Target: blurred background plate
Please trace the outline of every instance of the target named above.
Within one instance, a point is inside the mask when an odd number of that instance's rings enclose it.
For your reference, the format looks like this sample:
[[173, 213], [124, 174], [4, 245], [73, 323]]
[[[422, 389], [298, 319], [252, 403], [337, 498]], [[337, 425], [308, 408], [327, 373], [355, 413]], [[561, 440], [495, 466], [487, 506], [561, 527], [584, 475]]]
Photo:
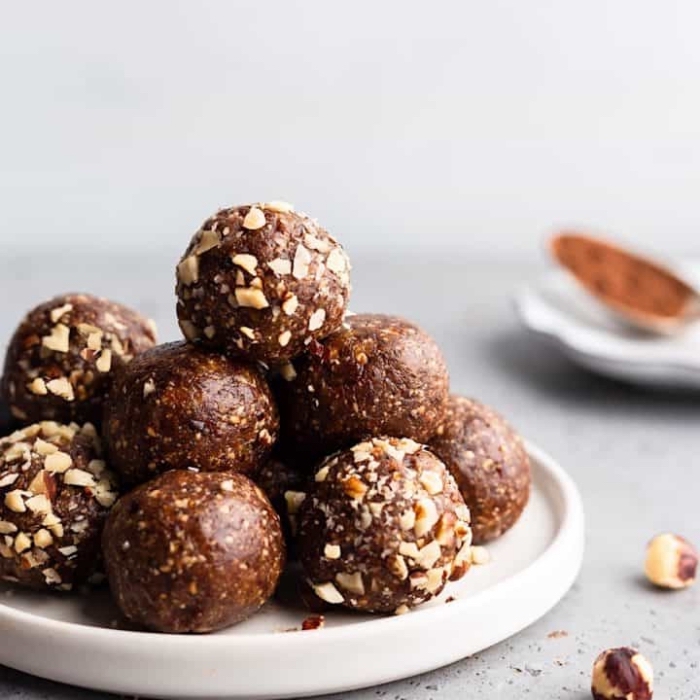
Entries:
[[316, 631], [297, 632], [308, 611], [272, 601], [256, 616], [237, 626], [209, 636], [163, 635], [118, 629], [118, 614], [105, 590], [89, 596], [49, 596], [0, 587], [0, 663], [41, 677], [90, 688], [146, 697], [259, 699], [306, 696], [372, 686], [444, 666], [504, 640], [536, 621], [554, 606], [575, 582], [583, 559], [584, 521], [581, 499], [572, 479], [549, 457], [531, 444], [527, 447], [533, 463], [534, 484], [531, 501], [518, 524], [489, 548], [493, 562], [473, 569], [434, 600], [406, 615], [390, 617], [375, 617], [335, 611], [326, 615], [326, 627]]
[[[700, 323], [692, 324], [679, 335], [667, 337], [649, 335], [622, 324], [593, 299], [565, 272], [557, 270], [546, 274], [540, 281], [522, 288], [515, 296], [516, 311], [526, 328], [558, 345], [567, 357], [579, 365], [594, 372], [631, 383], [666, 388], [700, 390]], [[681, 272], [696, 285], [700, 275], [700, 265], [684, 266]]]

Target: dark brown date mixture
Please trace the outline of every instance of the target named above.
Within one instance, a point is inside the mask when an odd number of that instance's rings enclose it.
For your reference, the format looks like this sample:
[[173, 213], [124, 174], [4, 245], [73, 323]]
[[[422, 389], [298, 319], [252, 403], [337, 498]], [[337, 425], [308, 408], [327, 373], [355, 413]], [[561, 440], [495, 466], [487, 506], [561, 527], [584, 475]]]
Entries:
[[232, 356], [240, 356], [272, 364], [285, 361], [301, 353], [311, 341], [324, 337], [341, 326], [350, 291], [350, 264], [344, 249], [312, 219], [303, 214], [294, 212], [291, 205], [281, 202], [225, 208], [206, 220], [193, 238], [177, 267], [177, 314], [182, 331], [188, 340], [222, 350]]
[[530, 462], [521, 438], [499, 414], [475, 400], [453, 395], [449, 401], [446, 419], [439, 428], [436, 436], [428, 443], [428, 447], [443, 461], [454, 477], [471, 512], [471, 525], [475, 543], [485, 543], [499, 537], [516, 523], [528, 502], [531, 482]]
[[374, 438], [329, 458], [322, 463], [307, 494], [299, 508], [299, 530], [297, 542], [301, 563], [317, 596], [326, 602], [369, 612], [402, 613], [440, 593], [449, 579], [459, 575], [467, 568], [461, 565], [470, 559], [471, 531], [469, 525], [469, 512], [452, 477], [439, 459], [411, 439]]
[[100, 537], [107, 514], [117, 497], [115, 481], [100, 456], [99, 440], [93, 425], [63, 425], [47, 421], [25, 427], [0, 440], [0, 579], [34, 589], [68, 591], [90, 579], [100, 564]]
[[348, 318], [343, 328], [322, 341], [313, 343], [308, 352], [293, 362], [275, 385], [282, 418], [281, 455], [308, 469], [312, 469], [314, 460], [351, 445], [364, 438], [379, 435], [396, 435], [424, 442], [433, 436], [443, 417], [449, 389], [449, 375], [444, 359], [435, 341], [417, 326], [401, 318], [378, 314], [360, 314]]
[[205, 471], [227, 470], [253, 474], [268, 457], [278, 434], [278, 414], [271, 392], [262, 373], [256, 365], [231, 359], [219, 353], [208, 352], [183, 341], [162, 345], [145, 352], [116, 374], [106, 407], [103, 427], [105, 442], [112, 466], [126, 484], [133, 485], [146, 481], [158, 473], [172, 469], [196, 468]]
[[277, 515], [262, 491], [246, 477], [237, 473], [174, 470], [161, 475], [124, 496], [113, 509], [103, 534], [103, 552], [111, 590], [123, 614], [135, 623], [156, 631], [176, 633], [206, 633], [235, 624], [255, 613], [273, 594], [284, 565], [284, 543]]
[[125, 365], [137, 354], [156, 345], [156, 331], [153, 322], [121, 304], [86, 294], [64, 294], [41, 304], [29, 312], [19, 325], [10, 341], [6, 356], [1, 391], [14, 419], [22, 424], [44, 420], [88, 422], [98, 425], [102, 419], [103, 403], [114, 370]]

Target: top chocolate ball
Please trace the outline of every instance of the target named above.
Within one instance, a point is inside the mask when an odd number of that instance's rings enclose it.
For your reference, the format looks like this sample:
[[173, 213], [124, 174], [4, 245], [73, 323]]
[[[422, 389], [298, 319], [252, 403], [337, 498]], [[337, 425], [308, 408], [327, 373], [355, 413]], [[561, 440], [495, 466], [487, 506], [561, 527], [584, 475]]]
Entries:
[[308, 216], [294, 211], [291, 205], [280, 202], [225, 208], [209, 218], [195, 235], [177, 267], [177, 313], [180, 326], [187, 340], [222, 350], [233, 356], [242, 356], [272, 364], [286, 361], [304, 351], [310, 342], [324, 337], [341, 327], [350, 292], [349, 261], [344, 249], [322, 228]]

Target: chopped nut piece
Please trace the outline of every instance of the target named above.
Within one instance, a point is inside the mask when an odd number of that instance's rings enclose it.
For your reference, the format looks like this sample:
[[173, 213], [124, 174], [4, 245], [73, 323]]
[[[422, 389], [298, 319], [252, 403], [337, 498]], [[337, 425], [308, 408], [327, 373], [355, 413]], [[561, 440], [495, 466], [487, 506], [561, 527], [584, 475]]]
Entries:
[[293, 381], [297, 376], [296, 370], [291, 362], [285, 362], [279, 369], [280, 375], [287, 381]]
[[45, 456], [49, 455], [54, 454], [59, 451], [58, 446], [50, 442], [45, 441], [41, 438], [37, 438], [34, 444], [34, 450], [40, 455]]
[[288, 316], [292, 316], [298, 308], [299, 304], [298, 299], [296, 295], [292, 294], [282, 303], [282, 309], [284, 313]]
[[415, 505], [416, 519], [414, 527], [414, 531], [417, 537], [421, 537], [428, 533], [437, 522], [439, 517], [436, 505], [430, 498], [423, 498]]
[[306, 497], [306, 493], [295, 491], [286, 491], [284, 495], [288, 513], [292, 515], [297, 513], [302, 503]]
[[229, 479], [229, 480], [222, 481], [220, 484], [220, 488], [222, 491], [233, 492], [234, 488], [233, 481]]
[[258, 260], [256, 256], [249, 254], [237, 254], [232, 257], [232, 262], [239, 267], [240, 267], [252, 275], [256, 275], [256, 272], [258, 264]]
[[188, 320], [179, 320], [179, 325], [185, 336], [187, 340], [192, 341], [197, 340], [200, 336], [199, 328], [195, 324]]
[[312, 585], [313, 590], [318, 597], [330, 604], [339, 604], [344, 602], [344, 598], [334, 585], [330, 582], [317, 585]]
[[336, 248], [331, 251], [328, 256], [326, 262], [328, 269], [337, 274], [341, 274], [347, 271], [347, 260], [345, 254], [340, 249]]
[[6, 521], [0, 520], [0, 534], [3, 535], [13, 534], [13, 533], [17, 532], [17, 526], [13, 523]]
[[95, 486], [95, 481], [93, 475], [86, 471], [79, 469], [72, 468], [65, 472], [64, 479], [64, 484], [73, 486], [84, 487], [90, 487]]
[[19, 490], [14, 490], [9, 492], [5, 495], [4, 504], [10, 510], [17, 513], [23, 513], [27, 510], [22, 496], [23, 492]]
[[59, 323], [53, 327], [50, 335], [42, 337], [42, 345], [47, 348], [56, 352], [67, 353], [69, 349], [69, 342], [70, 330], [68, 326]]
[[439, 559], [441, 555], [441, 549], [439, 544], [435, 539], [419, 550], [419, 555], [417, 562], [420, 567], [426, 570], [432, 568]]
[[283, 201], [272, 201], [262, 204], [263, 208], [267, 210], [273, 211], [279, 213], [285, 213], [294, 212], [294, 205]]
[[58, 551], [66, 557], [72, 556], [78, 552], [78, 548], [72, 544], [68, 546], [58, 548]]
[[401, 542], [399, 546], [399, 553], [412, 559], [417, 560], [420, 556], [420, 552], [415, 542]]
[[253, 329], [249, 327], [245, 326], [241, 326], [239, 329], [241, 333], [247, 337], [252, 340], [255, 340], [255, 333]]
[[399, 522], [401, 529], [407, 531], [413, 529], [416, 521], [416, 513], [412, 510], [407, 510], [400, 515]]
[[57, 451], [47, 455], [44, 461], [44, 467], [46, 471], [53, 473], [63, 473], [69, 469], [72, 465], [73, 461], [70, 455], [61, 451]]
[[46, 529], [42, 528], [35, 533], [33, 537], [34, 543], [35, 546], [41, 549], [45, 549], [53, 544], [53, 537], [50, 532]]
[[340, 558], [341, 554], [341, 550], [340, 546], [332, 544], [326, 544], [324, 548], [324, 556], [328, 559], [336, 559]]
[[59, 573], [55, 569], [51, 568], [43, 569], [43, 573], [46, 583], [49, 585], [57, 585], [62, 583], [62, 579]]
[[15, 483], [15, 481], [19, 478], [19, 474], [15, 473], [10, 473], [0, 478], [0, 488], [4, 488], [11, 485]]
[[401, 615], [408, 613], [411, 609], [405, 604], [401, 604], [394, 612], [394, 614], [398, 616]]
[[153, 379], [148, 379], [143, 386], [143, 397], [146, 398], [156, 390], [155, 384]]
[[261, 309], [269, 307], [269, 303], [261, 289], [250, 287], [237, 287], [235, 290], [235, 296], [236, 300], [240, 306], [257, 309]]
[[36, 395], [46, 395], [48, 392], [45, 381], [41, 378], [37, 377], [27, 386], [30, 392]]
[[62, 317], [73, 309], [73, 305], [71, 303], [67, 303], [50, 311], [50, 317], [52, 324], [56, 324]]
[[16, 537], [14, 543], [14, 548], [17, 553], [23, 552], [31, 548], [32, 542], [28, 535], [22, 532], [20, 532]]
[[180, 262], [177, 267], [177, 276], [180, 281], [187, 286], [189, 286], [198, 281], [199, 271], [199, 261], [197, 255], [190, 255]]
[[95, 364], [98, 370], [103, 373], [109, 372], [111, 368], [112, 354], [110, 349], [103, 349], [98, 359]]
[[257, 207], [255, 206], [250, 208], [243, 221], [243, 227], [249, 230], [258, 230], [262, 228], [266, 225], [266, 220], [264, 212]]
[[268, 266], [277, 276], [288, 275], [291, 273], [292, 268], [292, 264], [290, 260], [279, 258], [277, 258], [267, 263]]
[[46, 514], [52, 511], [52, 506], [50, 500], [43, 494], [38, 494], [27, 499], [25, 503], [26, 507], [32, 512], [38, 514]]
[[49, 392], [60, 397], [69, 402], [75, 400], [74, 391], [72, 386], [68, 379], [62, 377], [60, 378], [54, 379], [46, 383], [46, 386]]
[[285, 347], [289, 342], [291, 338], [291, 333], [288, 329], [279, 334], [278, 341], [281, 347]]
[[312, 260], [312, 255], [301, 243], [297, 247], [294, 258], [292, 273], [293, 277], [299, 280], [305, 279], [308, 274], [310, 264]]
[[336, 582], [344, 589], [356, 595], [364, 595], [365, 589], [361, 573], [357, 572], [350, 574], [343, 572], [339, 572], [335, 577]]
[[314, 477], [316, 482], [321, 482], [325, 481], [329, 472], [330, 466], [326, 465], [317, 471]]
[[425, 471], [419, 476], [419, 481], [421, 484], [430, 495], [435, 495], [441, 493], [443, 489], [443, 484], [442, 479], [439, 474], [433, 471]]
[[403, 556], [396, 555], [391, 561], [389, 567], [392, 572], [402, 581], [407, 579], [409, 574], [409, 570], [405, 560]]
[[213, 230], [202, 230], [199, 241], [194, 250], [195, 255], [200, 255], [220, 245], [221, 241], [219, 233]]
[[325, 309], [320, 308], [314, 311], [309, 320], [308, 327], [310, 331], [318, 330], [322, 327], [325, 321], [326, 315]]
[[368, 489], [367, 485], [362, 482], [357, 476], [353, 475], [343, 481], [343, 488], [345, 493], [351, 498], [355, 500], [360, 499], [365, 495]]
[[102, 341], [103, 335], [101, 331], [97, 331], [99, 332], [90, 333], [87, 338], [87, 348], [94, 352], [100, 351], [102, 347]]

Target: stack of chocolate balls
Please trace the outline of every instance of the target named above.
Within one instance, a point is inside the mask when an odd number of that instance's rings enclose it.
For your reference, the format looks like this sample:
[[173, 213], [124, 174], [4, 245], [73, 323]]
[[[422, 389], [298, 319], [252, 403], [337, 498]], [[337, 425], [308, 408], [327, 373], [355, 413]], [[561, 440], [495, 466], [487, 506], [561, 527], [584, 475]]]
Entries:
[[448, 370], [437, 344], [416, 325], [394, 316], [349, 313], [350, 265], [344, 249], [315, 221], [282, 201], [223, 209], [204, 222], [177, 265], [177, 317], [186, 341], [157, 345], [153, 324], [126, 307], [86, 295], [63, 295], [37, 307], [23, 321], [9, 344], [1, 390], [16, 430], [0, 441], [0, 579], [39, 589], [67, 591], [107, 574], [113, 597], [126, 617], [139, 626], [165, 632], [209, 632], [239, 622], [257, 611], [274, 593], [289, 551], [297, 553], [306, 582], [322, 602], [368, 612], [401, 613], [439, 594], [448, 582], [462, 576], [475, 558], [473, 546], [498, 538], [516, 522], [529, 499], [530, 467], [522, 441], [501, 417], [478, 402], [449, 394]]

